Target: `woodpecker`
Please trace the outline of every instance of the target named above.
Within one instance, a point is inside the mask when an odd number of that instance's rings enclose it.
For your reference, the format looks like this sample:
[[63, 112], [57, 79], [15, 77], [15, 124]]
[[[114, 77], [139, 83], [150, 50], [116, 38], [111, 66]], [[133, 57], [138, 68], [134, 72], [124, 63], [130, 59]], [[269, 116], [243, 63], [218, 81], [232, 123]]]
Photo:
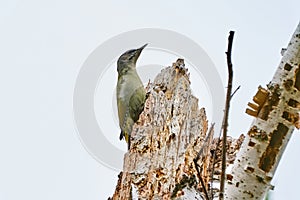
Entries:
[[137, 49], [128, 50], [120, 56], [117, 62], [118, 79], [117, 84], [117, 104], [118, 110], [119, 124], [121, 131], [119, 139], [122, 140], [123, 136], [128, 145], [128, 150], [130, 147], [130, 136], [132, 129], [133, 124], [137, 121], [141, 112], [143, 111], [146, 98], [146, 91], [140, 78], [137, 73], [136, 68], [136, 63], [142, 51], [147, 45], [147, 43], [141, 47]]

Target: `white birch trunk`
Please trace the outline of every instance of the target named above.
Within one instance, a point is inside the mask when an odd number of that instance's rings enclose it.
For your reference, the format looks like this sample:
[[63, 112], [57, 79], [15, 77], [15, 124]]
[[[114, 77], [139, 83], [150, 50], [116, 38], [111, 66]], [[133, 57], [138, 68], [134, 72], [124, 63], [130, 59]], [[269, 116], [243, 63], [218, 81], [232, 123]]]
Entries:
[[264, 199], [268, 190], [272, 187], [270, 183], [273, 177], [280, 160], [295, 127], [299, 128], [300, 98], [300, 22], [283, 56], [278, 68], [271, 82], [267, 85], [267, 89], [259, 88], [259, 90], [253, 99], [256, 104], [250, 103], [248, 104], [251, 109], [247, 109], [247, 113], [257, 118], [255, 118], [236, 158], [230, 174], [231, 179], [227, 181], [225, 188], [225, 199]]

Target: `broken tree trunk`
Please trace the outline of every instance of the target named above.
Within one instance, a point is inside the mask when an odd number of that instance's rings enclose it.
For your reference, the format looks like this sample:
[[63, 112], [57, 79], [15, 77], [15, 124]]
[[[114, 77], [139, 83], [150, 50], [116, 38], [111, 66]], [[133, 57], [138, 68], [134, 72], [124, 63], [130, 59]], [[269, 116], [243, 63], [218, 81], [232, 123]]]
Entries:
[[283, 56], [279, 66], [271, 82], [267, 85], [267, 89], [259, 87], [257, 94], [253, 98], [254, 103], [248, 104], [251, 109], [247, 109], [246, 113], [256, 117], [253, 122], [244, 141], [235, 161], [225, 188], [225, 199], [263, 199], [268, 191], [272, 187], [270, 183], [273, 177], [280, 160], [295, 127], [299, 128], [300, 104], [300, 22]]
[[183, 190], [185, 184], [190, 186], [190, 191], [185, 192], [195, 193], [196, 197], [200, 198], [200, 194], [194, 192], [197, 185], [196, 172], [192, 161], [202, 145], [205, 138], [208, 127], [207, 121], [204, 109], [198, 110], [198, 100], [191, 94], [189, 78], [183, 65], [183, 60], [179, 60], [171, 66], [165, 69], [156, 77], [153, 84], [148, 84], [148, 96], [143, 113], [140, 116], [138, 124], [135, 124], [131, 136], [131, 149], [125, 154], [123, 172], [120, 177], [120, 181], [119, 190], [115, 192], [113, 199], [170, 199], [179, 195], [177, 193]]
[[[213, 179], [219, 180], [221, 167], [221, 145], [217, 146], [217, 139], [213, 140], [213, 128], [208, 133], [208, 123], [204, 109], [198, 109], [198, 99], [191, 94], [189, 75], [182, 59], [178, 59], [173, 65], [162, 70], [152, 83], [147, 86], [148, 94], [144, 110], [140, 116], [139, 121], [134, 125], [131, 137], [131, 149], [125, 154], [124, 161], [123, 172], [120, 173], [118, 183], [112, 199], [116, 200], [143, 199], [206, 199], [208, 194], [210, 177], [211, 177], [211, 156], [213, 151], [217, 155]], [[228, 162], [233, 163], [234, 158], [236, 153], [239, 148], [243, 138], [239, 140], [233, 140], [229, 138], [228, 158]], [[197, 162], [199, 174], [197, 171], [194, 160], [200, 151], [201, 153]], [[219, 187], [217, 183], [215, 187]], [[216, 188], [214, 192], [219, 190]], [[201, 180], [204, 186], [201, 185]]]
[[[146, 199], [209, 199], [218, 198], [218, 192], [221, 170], [221, 157], [222, 142], [218, 139], [213, 139], [213, 129], [207, 133], [208, 125], [204, 109], [198, 109], [198, 100], [191, 94], [189, 76], [181, 58], [172, 66], [164, 69], [156, 78], [153, 83], [147, 86], [148, 94], [144, 110], [140, 116], [139, 121], [134, 125], [131, 137], [131, 149], [125, 154], [123, 170], [120, 174], [115, 192], [111, 200]], [[266, 90], [260, 87], [253, 99], [255, 103], [248, 104], [251, 109], [247, 109], [246, 113], [256, 117], [245, 139], [242, 134], [237, 141], [227, 136], [227, 165], [233, 165], [231, 172], [226, 174], [225, 199], [263, 199], [268, 190], [272, 187], [270, 183], [286, 146], [291, 136], [294, 127], [300, 128], [300, 23], [291, 40], [272, 81], [268, 85]], [[214, 165], [212, 161], [212, 154], [216, 155]], [[194, 158], [199, 158], [195, 164]], [[212, 179], [214, 185], [209, 184]]]

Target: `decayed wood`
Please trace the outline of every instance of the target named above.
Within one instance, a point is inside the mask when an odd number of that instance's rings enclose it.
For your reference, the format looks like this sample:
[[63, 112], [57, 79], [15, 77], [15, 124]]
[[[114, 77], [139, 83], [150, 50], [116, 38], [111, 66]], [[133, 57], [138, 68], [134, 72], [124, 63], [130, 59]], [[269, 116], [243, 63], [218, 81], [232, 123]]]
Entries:
[[[164, 69], [157, 76], [154, 81], [147, 86], [148, 96], [144, 109], [138, 121], [134, 126], [131, 136], [131, 149], [125, 154], [124, 161], [123, 172], [120, 173], [118, 183], [114, 194], [111, 199], [117, 200], [140, 199], [204, 199], [203, 189], [200, 183], [200, 178], [197, 169], [199, 170], [207, 190], [211, 189], [209, 184], [212, 163], [211, 153], [216, 150], [218, 157], [215, 171], [219, 173], [220, 147], [223, 145], [216, 146], [212, 138], [213, 134], [207, 136], [208, 124], [204, 108], [198, 109], [198, 99], [191, 94], [189, 75], [182, 59], [178, 59], [172, 66]], [[228, 153], [229, 158], [234, 157], [237, 151], [229, 151], [236, 148], [236, 143], [229, 143], [226, 145], [233, 145], [233, 148], [228, 148]], [[194, 159], [198, 156], [199, 158], [197, 162], [198, 168], [195, 167]], [[215, 179], [219, 180], [221, 174], [216, 174]]]
[[182, 59], [177, 59], [179, 60], [170, 67], [165, 68], [155, 79], [153, 83], [148, 85], [148, 96], [143, 113], [140, 116], [138, 123], [134, 125], [131, 137], [131, 149], [125, 154], [123, 171], [119, 190], [114, 194], [113, 199], [149, 199], [170, 199], [181, 195], [182, 189], [188, 186], [198, 188], [198, 182], [195, 169], [192, 162], [203, 143], [208, 128], [207, 121], [204, 109], [198, 109], [198, 100], [191, 94], [189, 76], [185, 67]]
[[278, 68], [271, 82], [268, 84], [266, 90], [260, 87], [253, 99], [254, 103], [248, 104], [251, 109], [247, 109], [246, 113], [252, 116], [256, 117], [253, 122], [243, 143], [240, 151], [229, 174], [233, 178], [226, 183], [225, 194], [226, 199], [263, 199], [268, 191], [272, 187], [270, 183], [273, 177], [282, 155], [286, 147], [294, 129], [299, 127], [300, 99], [300, 22], [283, 56]]
[[[211, 139], [211, 134], [207, 135], [208, 124], [204, 109], [198, 109], [198, 100], [191, 94], [189, 76], [184, 66], [184, 61], [180, 59], [170, 67], [165, 68], [147, 88], [149, 95], [143, 112], [138, 122], [134, 125], [131, 139], [132, 143], [130, 150], [125, 154], [123, 172], [119, 173], [119, 178], [115, 192], [111, 199], [117, 200], [138, 199], [206, 199], [208, 195], [203, 193], [205, 187], [212, 196], [211, 200], [219, 198], [219, 192], [220, 176], [222, 172], [222, 145], [226, 142], [227, 169], [231, 169], [230, 173], [226, 169], [225, 199], [263, 199], [267, 191], [272, 187], [270, 183], [286, 146], [291, 136], [294, 127], [300, 128], [300, 24], [299, 24], [287, 48], [283, 53], [283, 58], [272, 80], [265, 89], [261, 87], [253, 98], [254, 103], [248, 103], [250, 109], [245, 110], [247, 114], [256, 117], [246, 136], [242, 135], [236, 140], [226, 136], [226, 140], [219, 139]], [[199, 181], [202, 180], [202, 187]]]

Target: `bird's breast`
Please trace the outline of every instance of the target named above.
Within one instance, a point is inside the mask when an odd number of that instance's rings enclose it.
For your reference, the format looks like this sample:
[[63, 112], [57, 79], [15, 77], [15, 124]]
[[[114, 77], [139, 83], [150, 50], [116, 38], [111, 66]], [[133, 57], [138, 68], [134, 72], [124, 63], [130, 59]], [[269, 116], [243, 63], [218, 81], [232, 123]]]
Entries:
[[138, 88], [143, 87], [143, 85], [140, 79], [137, 74], [128, 74], [124, 75], [118, 79], [117, 96], [117, 98], [119, 98], [125, 101], [125, 102], [129, 101], [130, 97], [136, 92]]

